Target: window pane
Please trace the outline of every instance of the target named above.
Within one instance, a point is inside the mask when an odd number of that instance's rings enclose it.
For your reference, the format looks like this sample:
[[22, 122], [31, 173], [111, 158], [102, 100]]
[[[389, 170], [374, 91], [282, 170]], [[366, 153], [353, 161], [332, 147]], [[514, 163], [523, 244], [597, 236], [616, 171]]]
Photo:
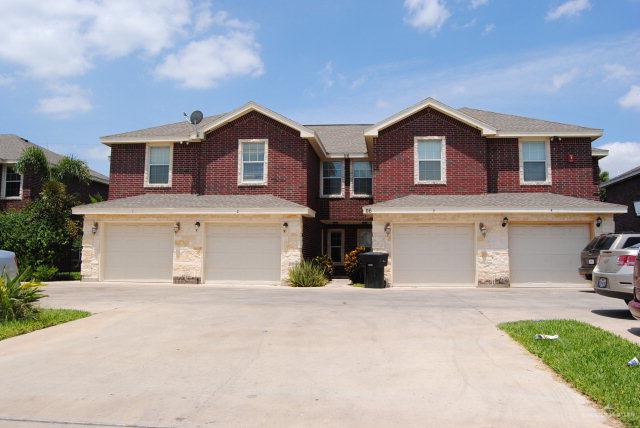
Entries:
[[264, 143], [258, 142], [260, 143], [242, 143], [243, 161], [247, 161], [264, 162]]
[[362, 246], [368, 249], [372, 248], [372, 231], [369, 229], [358, 229], [357, 234], [357, 244], [358, 246]]
[[523, 142], [522, 145], [523, 157], [523, 161], [546, 161], [546, 147], [544, 142]]
[[371, 163], [369, 162], [354, 162], [353, 165], [353, 173], [355, 178], [368, 178], [372, 177]]
[[440, 181], [441, 179], [441, 161], [419, 161], [419, 181], [425, 181], [429, 180]]
[[353, 193], [357, 195], [372, 195], [372, 178], [354, 178], [353, 183], [354, 186]]
[[440, 140], [431, 140], [429, 141], [419, 141], [418, 146], [418, 150], [419, 160], [441, 160], [441, 150], [442, 144]]
[[149, 165], [169, 165], [170, 147], [150, 147], [149, 152]]
[[542, 182], [546, 181], [546, 162], [524, 162], [523, 169], [524, 167], [524, 181], [538, 181]]
[[19, 181], [17, 182], [6, 182], [5, 189], [5, 197], [16, 197], [20, 196], [20, 183]]
[[243, 180], [263, 181], [264, 177], [264, 163], [244, 163], [243, 170]]
[[342, 192], [342, 182], [341, 178], [323, 178], [323, 195], [340, 195]]
[[150, 165], [149, 178], [149, 184], [168, 184], [169, 180], [169, 165]]
[[330, 162], [323, 162], [323, 177], [328, 178], [334, 177], [341, 178], [343, 177], [343, 162], [339, 161], [332, 161]]
[[16, 182], [14, 181], [20, 182], [21, 178], [20, 174], [16, 171], [14, 166], [6, 166], [6, 181], [9, 182]]
[[330, 255], [331, 259], [334, 263], [341, 263], [342, 261], [341, 247], [332, 247], [330, 251]]

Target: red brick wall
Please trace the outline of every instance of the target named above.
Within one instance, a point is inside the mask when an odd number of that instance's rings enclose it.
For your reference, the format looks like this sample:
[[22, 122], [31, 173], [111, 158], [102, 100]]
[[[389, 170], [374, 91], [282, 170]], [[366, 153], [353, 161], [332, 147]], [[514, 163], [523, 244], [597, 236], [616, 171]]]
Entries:
[[617, 232], [627, 231], [640, 232], [640, 218], [636, 214], [633, 202], [640, 201], [640, 175], [611, 185], [606, 188], [606, 202], [614, 203], [628, 206], [628, 212], [625, 214], [614, 214], [615, 228]]
[[[428, 107], [381, 131], [374, 142], [374, 183], [373, 190], [375, 201], [379, 202], [411, 194], [479, 194], [487, 191], [486, 154], [486, 142], [481, 136], [480, 131]], [[447, 183], [443, 185], [414, 184], [414, 136], [444, 136], [446, 140], [446, 155]]]
[[[518, 139], [514, 138], [487, 139], [488, 167], [488, 192], [548, 192], [589, 199], [597, 199], [597, 186], [594, 182], [594, 165], [591, 153], [591, 141], [587, 138], [565, 138], [551, 142], [550, 150], [551, 154], [552, 182], [551, 186], [541, 186], [521, 185], [519, 173], [519, 152]], [[569, 162], [569, 154], [574, 156], [573, 162]]]
[[[329, 219], [337, 221], [364, 221], [369, 219], [363, 213], [362, 209], [365, 205], [369, 205], [373, 203], [371, 198], [351, 198], [351, 181], [350, 160], [345, 159], [345, 194], [344, 198], [318, 198], [318, 217], [321, 219]], [[319, 181], [317, 187], [319, 190]]]

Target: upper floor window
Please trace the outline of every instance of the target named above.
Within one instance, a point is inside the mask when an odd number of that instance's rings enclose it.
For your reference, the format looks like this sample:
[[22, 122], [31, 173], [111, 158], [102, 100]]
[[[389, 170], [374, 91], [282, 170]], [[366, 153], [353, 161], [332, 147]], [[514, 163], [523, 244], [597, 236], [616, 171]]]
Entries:
[[323, 161], [321, 171], [321, 195], [327, 197], [340, 197], [344, 196], [344, 161]]
[[171, 186], [172, 168], [172, 156], [173, 146], [170, 144], [157, 145], [153, 144], [147, 144], [146, 163], [145, 186], [153, 187]]
[[265, 185], [267, 182], [268, 140], [261, 140], [254, 139], [250, 140], [239, 140], [239, 165], [238, 184], [251, 185]]
[[15, 165], [4, 164], [6, 165], [0, 165], [1, 182], [0, 191], [0, 197], [7, 198], [20, 199], [22, 195], [22, 177], [16, 170]]
[[550, 156], [549, 141], [520, 141], [520, 160], [521, 184], [550, 184], [551, 179], [550, 174], [550, 165], [549, 158]]
[[446, 183], [446, 143], [444, 137], [416, 137], [414, 143], [414, 180], [416, 184], [442, 184]]
[[351, 166], [351, 194], [356, 197], [361, 196], [372, 196], [372, 166], [370, 162], [366, 161], [352, 161]]

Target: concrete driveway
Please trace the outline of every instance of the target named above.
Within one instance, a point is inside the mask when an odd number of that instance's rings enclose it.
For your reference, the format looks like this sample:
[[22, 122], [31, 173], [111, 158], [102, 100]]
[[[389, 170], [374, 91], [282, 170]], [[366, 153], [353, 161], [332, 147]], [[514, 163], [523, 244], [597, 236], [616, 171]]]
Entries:
[[283, 287], [215, 287], [69, 283], [50, 285], [45, 306], [90, 309], [94, 316], [0, 342], [0, 426], [96, 425], [101, 426], [205, 426], [228, 425], [295, 426], [470, 426], [566, 427], [611, 426], [613, 422], [495, 327], [498, 322], [517, 319], [574, 318], [589, 321], [637, 341], [640, 324], [628, 316], [623, 302], [601, 297], [582, 289], [395, 289], [375, 290], [335, 287], [320, 289], [295, 289]]

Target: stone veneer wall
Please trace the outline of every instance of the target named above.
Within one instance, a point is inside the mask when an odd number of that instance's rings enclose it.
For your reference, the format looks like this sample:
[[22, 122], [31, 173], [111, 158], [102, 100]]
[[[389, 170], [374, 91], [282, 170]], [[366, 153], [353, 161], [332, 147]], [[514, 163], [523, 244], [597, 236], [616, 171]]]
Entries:
[[[599, 216], [604, 220], [600, 228], [595, 228], [595, 220], [599, 215], [587, 214], [506, 214], [510, 224], [503, 228], [501, 224], [504, 214], [375, 214], [372, 224], [373, 251], [389, 252], [388, 264], [385, 269], [385, 277], [389, 285], [393, 283], [393, 253], [392, 244], [394, 225], [401, 223], [444, 224], [462, 223], [474, 224], [476, 240], [476, 285], [483, 287], [508, 287], [510, 283], [508, 236], [509, 225], [523, 223], [583, 223], [591, 225], [591, 235], [613, 232], [614, 228], [613, 216], [609, 214]], [[482, 221], [487, 228], [486, 238], [479, 231], [479, 225]], [[384, 230], [387, 223], [391, 223], [391, 232], [388, 237]]]
[[[101, 279], [101, 249], [104, 238], [104, 223], [168, 223], [172, 225], [180, 221], [180, 229], [175, 235], [173, 257], [173, 283], [200, 283], [205, 279], [202, 278], [204, 254], [203, 250], [205, 237], [206, 223], [222, 223], [281, 224], [287, 221], [288, 227], [282, 236], [281, 259], [281, 282], [286, 281], [290, 267], [302, 259], [302, 218], [298, 215], [273, 215], [262, 214], [258, 215], [204, 215], [200, 216], [186, 215], [157, 215], [153, 216], [135, 215], [86, 215], [84, 219], [83, 234], [81, 275], [83, 280], [92, 281], [97, 281]], [[94, 221], [99, 223], [98, 232], [93, 235], [92, 230]], [[196, 230], [195, 222], [200, 222], [201, 226]]]

